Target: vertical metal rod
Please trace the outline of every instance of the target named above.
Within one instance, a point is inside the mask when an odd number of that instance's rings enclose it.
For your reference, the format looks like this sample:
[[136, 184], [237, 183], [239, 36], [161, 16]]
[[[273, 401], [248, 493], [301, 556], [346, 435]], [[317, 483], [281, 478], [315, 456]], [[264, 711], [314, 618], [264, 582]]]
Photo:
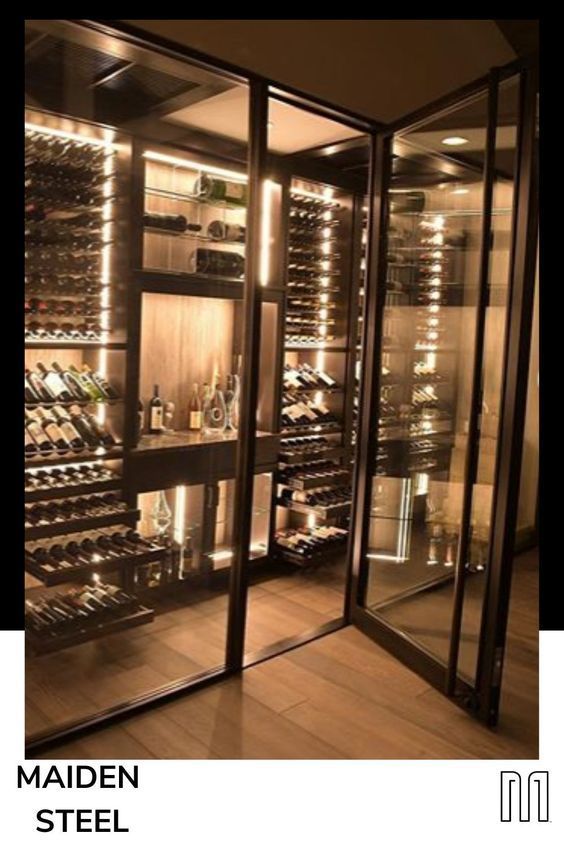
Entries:
[[481, 247], [477, 293], [471, 397], [463, 488], [459, 541], [455, 568], [454, 591], [445, 693], [451, 697], [455, 692], [463, 610], [466, 567], [470, 542], [471, 522], [474, 486], [476, 481], [480, 444], [480, 427], [483, 381], [483, 362], [486, 313], [488, 302], [491, 242], [493, 194], [495, 174], [495, 162], [499, 80], [497, 69], [493, 69], [490, 74], [485, 156], [483, 170], [483, 210], [481, 236]]
[[479, 700], [479, 717], [490, 724], [497, 723], [511, 583], [520, 482], [530, 349], [537, 252], [538, 218], [536, 127], [536, 99], [538, 88], [538, 67], [532, 62], [522, 73], [518, 138], [516, 205], [512, 243], [513, 250], [508, 305], [508, 326], [505, 351], [505, 369], [500, 414], [499, 440], [496, 464], [487, 590], [482, 619], [477, 677]]
[[229, 670], [242, 669], [246, 616], [248, 563], [251, 528], [253, 487], [256, 444], [256, 410], [257, 406], [261, 321], [260, 254], [261, 230], [262, 192], [266, 169], [267, 145], [268, 91], [266, 84], [261, 81], [252, 81], [250, 85], [249, 121], [247, 232], [244, 293], [240, 422], [236, 456], [233, 539], [234, 554], [230, 575], [226, 654], [226, 665]]
[[387, 196], [391, 164], [391, 137], [378, 132], [372, 139], [369, 185], [369, 201], [367, 256], [367, 268], [365, 284], [365, 319], [363, 328], [361, 386], [359, 397], [359, 422], [355, 455], [355, 466], [353, 482], [354, 504], [351, 522], [353, 537], [349, 549], [349, 579], [345, 611], [346, 619], [350, 621], [357, 605], [363, 606], [367, 579], [367, 567], [365, 555], [370, 517], [372, 474], [377, 447], [377, 426], [379, 403], [381, 337], [386, 288], [386, 262]]

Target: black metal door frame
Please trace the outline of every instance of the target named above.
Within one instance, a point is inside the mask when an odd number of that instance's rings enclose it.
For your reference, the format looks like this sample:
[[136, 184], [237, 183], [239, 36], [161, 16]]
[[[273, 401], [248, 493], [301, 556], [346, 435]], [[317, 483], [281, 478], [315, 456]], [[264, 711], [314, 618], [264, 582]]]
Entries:
[[[497, 721], [514, 549], [527, 385], [518, 375], [528, 371], [534, 288], [538, 215], [536, 195], [536, 94], [538, 85], [536, 62], [532, 60], [495, 69], [487, 76], [376, 133], [374, 140], [376, 165], [371, 180], [369, 252], [367, 256], [366, 313], [362, 350], [361, 414], [355, 466], [355, 498], [352, 522], [354, 536], [351, 548], [348, 620], [440, 690], [490, 725]], [[395, 132], [409, 129], [483, 92], [488, 92], [488, 124], [483, 176], [483, 217], [469, 437], [465, 466], [461, 532], [455, 572], [455, 583], [448, 662], [442, 662], [409, 636], [369, 612], [365, 606], [368, 566], [366, 555], [372, 478], [371, 473], [378, 445], [373, 423], [378, 417], [381, 342], [386, 280], [387, 189], [391, 170], [391, 142]], [[520, 99], [513, 216], [512, 249], [502, 393], [502, 406], [493, 495], [493, 509], [487, 580], [483, 608], [476, 682], [473, 686], [458, 675], [458, 658], [464, 596], [464, 566], [469, 538], [472, 490], [476, 475], [482, 389], [482, 359], [488, 290], [492, 201], [495, 172], [495, 148], [499, 83], [519, 73]]]

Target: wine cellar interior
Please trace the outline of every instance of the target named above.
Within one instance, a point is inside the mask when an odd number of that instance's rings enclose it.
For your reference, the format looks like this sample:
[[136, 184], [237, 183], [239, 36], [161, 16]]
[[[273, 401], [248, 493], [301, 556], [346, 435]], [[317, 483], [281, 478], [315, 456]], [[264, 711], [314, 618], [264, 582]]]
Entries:
[[[234, 530], [241, 515], [234, 510], [241, 407], [245, 274], [249, 256], [248, 87], [239, 81], [68, 22], [31, 21], [26, 52], [25, 529], [27, 736], [32, 739], [173, 684], [225, 668]], [[290, 639], [305, 638], [344, 619], [362, 391], [369, 197], [370, 139], [353, 127], [290, 104], [272, 94], [269, 100], [267, 172], [262, 204], [256, 430], [247, 571], [246, 660], [278, 653]], [[486, 104], [483, 98], [394, 140], [386, 239], [386, 287], [379, 348], [375, 354], [380, 406], [368, 436], [378, 442], [371, 476], [365, 607], [446, 661], [465, 477], [479, 280]], [[509, 271], [516, 88], [509, 83], [499, 89], [506, 123], [498, 129], [499, 178], [495, 181], [489, 291], [484, 341], [482, 414], [478, 473], [472, 499], [460, 671], [473, 678], [488, 550], [501, 395]], [[437, 142], [450, 126], [477, 126], [472, 156], [454, 163]]]

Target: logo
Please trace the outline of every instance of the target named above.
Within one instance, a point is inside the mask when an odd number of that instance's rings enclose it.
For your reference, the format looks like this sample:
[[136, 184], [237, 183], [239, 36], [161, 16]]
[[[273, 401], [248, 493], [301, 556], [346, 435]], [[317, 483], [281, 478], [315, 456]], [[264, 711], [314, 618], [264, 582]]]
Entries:
[[524, 822], [549, 822], [549, 775], [547, 771], [535, 771], [530, 773], [526, 782], [522, 780], [521, 775], [514, 771], [501, 771], [501, 822], [517, 821]]

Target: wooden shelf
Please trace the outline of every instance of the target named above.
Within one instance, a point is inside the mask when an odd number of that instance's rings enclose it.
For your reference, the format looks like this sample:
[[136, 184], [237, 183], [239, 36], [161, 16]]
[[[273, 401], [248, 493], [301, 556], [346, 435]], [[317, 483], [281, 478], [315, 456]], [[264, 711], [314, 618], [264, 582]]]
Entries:
[[26, 631], [26, 642], [36, 654], [44, 654], [57, 651], [95, 639], [103, 637], [154, 621], [154, 610], [140, 606], [137, 610], [129, 614], [111, 620], [101, 621], [97, 624], [93, 622], [78, 629], [71, 633], [44, 638], [29, 630]]
[[64, 349], [106, 349], [111, 351], [126, 350], [128, 344], [120, 342], [111, 342], [91, 341], [81, 340], [83, 341], [43, 340], [25, 340], [25, 349], [51, 349], [55, 350]]
[[[132, 453], [159, 452], [174, 450], [212, 449], [227, 444], [235, 444], [238, 439], [238, 433], [229, 431], [223, 433], [216, 436], [204, 436], [200, 431], [175, 431], [173, 432], [165, 432], [159, 435], [143, 435], [137, 447], [133, 449]], [[255, 434], [258, 438], [278, 437], [271, 433], [259, 431]]]
[[130, 525], [137, 522], [141, 516], [141, 512], [135, 509], [118, 511], [114, 513], [74, 519], [65, 521], [52, 521], [45, 525], [25, 527], [25, 541], [47, 538], [57, 535], [88, 531], [93, 529], [122, 524]]

